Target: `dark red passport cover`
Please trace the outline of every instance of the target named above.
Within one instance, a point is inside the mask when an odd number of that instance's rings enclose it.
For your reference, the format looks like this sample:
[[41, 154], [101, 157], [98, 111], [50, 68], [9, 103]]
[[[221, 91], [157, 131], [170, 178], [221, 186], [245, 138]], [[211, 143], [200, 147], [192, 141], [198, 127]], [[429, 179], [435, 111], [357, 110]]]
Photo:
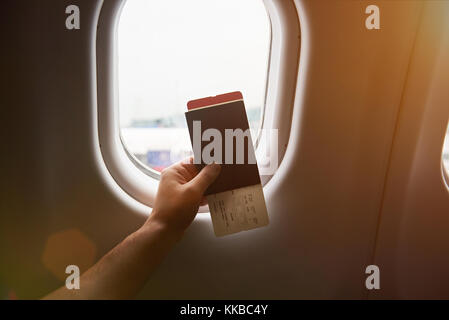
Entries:
[[[238, 97], [235, 93], [197, 100], [189, 102], [189, 111], [185, 113], [191, 141], [193, 147], [193, 121], [201, 121], [201, 136], [204, 131], [210, 128], [215, 128], [221, 132], [222, 140], [222, 161], [220, 174], [216, 181], [209, 187], [205, 193], [207, 195], [218, 193], [244, 187], [259, 184], [261, 180], [256, 162], [252, 164], [248, 163], [248, 148], [254, 148], [251, 139], [245, 138], [244, 148], [245, 154], [243, 164], [236, 164], [236, 143], [235, 138], [233, 144], [233, 153], [234, 159], [233, 164], [224, 164], [225, 160], [225, 129], [237, 129], [248, 130], [249, 126], [244, 104], [243, 99], [235, 100], [227, 102], [222, 100], [231, 99]], [[211, 141], [201, 141], [201, 153], [205, 146]], [[202, 160], [198, 166], [200, 170], [205, 164]], [[194, 154], [194, 159], [200, 159], [201, 155]], [[217, 100], [219, 104], [210, 106], [210, 104], [216, 104]]]

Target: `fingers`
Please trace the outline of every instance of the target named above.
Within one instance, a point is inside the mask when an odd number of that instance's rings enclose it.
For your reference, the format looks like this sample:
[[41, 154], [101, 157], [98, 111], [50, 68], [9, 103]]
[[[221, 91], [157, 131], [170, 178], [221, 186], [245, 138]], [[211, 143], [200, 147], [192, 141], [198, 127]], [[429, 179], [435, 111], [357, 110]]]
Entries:
[[218, 164], [213, 163], [206, 166], [189, 182], [189, 184], [203, 194], [210, 185], [215, 181], [219, 174], [221, 170], [221, 166]]
[[184, 179], [181, 180], [187, 180], [183, 183], [190, 181], [193, 178], [198, 174], [198, 170], [194, 164], [193, 165], [193, 160], [192, 160], [188, 158], [185, 159], [177, 162], [173, 164], [169, 167], [163, 170], [161, 174], [168, 174], [168, 173], [181, 175], [180, 176]]

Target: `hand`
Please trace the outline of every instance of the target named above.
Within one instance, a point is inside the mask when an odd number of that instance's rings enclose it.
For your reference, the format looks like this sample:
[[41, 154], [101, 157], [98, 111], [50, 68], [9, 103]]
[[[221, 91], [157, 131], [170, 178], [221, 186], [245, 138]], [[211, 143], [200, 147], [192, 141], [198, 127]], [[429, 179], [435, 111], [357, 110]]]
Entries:
[[45, 299], [129, 299], [134, 297], [174, 245], [181, 237], [194, 218], [200, 205], [204, 200], [204, 193], [210, 184], [216, 179], [220, 172], [220, 165], [215, 164], [206, 166], [198, 173], [192, 158], [188, 161], [177, 163], [162, 172], [161, 179], [152, 214], [142, 227], [130, 235], [81, 276], [81, 290], [69, 290], [64, 286], [45, 297]]
[[217, 164], [211, 164], [206, 166], [199, 173], [193, 162], [193, 157], [185, 161], [179, 162], [162, 171], [161, 178], [154, 205], [152, 214], [145, 224], [149, 224], [156, 223], [174, 232], [177, 236], [181, 237], [185, 230], [191, 223], [198, 212], [199, 206], [207, 203], [204, 194], [206, 190], [215, 180], [218, 176], [221, 170], [221, 166]]

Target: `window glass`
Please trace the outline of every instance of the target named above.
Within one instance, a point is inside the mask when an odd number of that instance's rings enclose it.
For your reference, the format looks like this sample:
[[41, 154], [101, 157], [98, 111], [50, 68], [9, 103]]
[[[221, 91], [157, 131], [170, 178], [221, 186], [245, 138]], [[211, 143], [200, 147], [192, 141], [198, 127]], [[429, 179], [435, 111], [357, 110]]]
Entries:
[[118, 33], [118, 65], [119, 105], [121, 137], [126, 149], [147, 167], [159, 171], [172, 163], [191, 155], [191, 146], [184, 116], [188, 100], [235, 91], [242, 91], [251, 128], [258, 130], [264, 105], [271, 35], [270, 21], [262, 0], [129, 0], [125, 3], [120, 19]]

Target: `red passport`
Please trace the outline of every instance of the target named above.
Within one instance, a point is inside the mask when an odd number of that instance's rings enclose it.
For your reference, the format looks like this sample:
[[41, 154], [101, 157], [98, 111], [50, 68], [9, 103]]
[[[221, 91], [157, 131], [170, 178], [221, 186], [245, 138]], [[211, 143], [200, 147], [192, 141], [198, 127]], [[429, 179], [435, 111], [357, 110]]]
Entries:
[[[194, 147], [194, 160], [202, 159], [198, 165], [200, 170], [206, 164], [202, 156], [204, 148], [212, 142], [212, 138], [204, 137], [204, 132], [209, 129], [215, 129], [219, 131], [221, 136], [221, 157], [218, 157], [216, 162], [222, 164], [220, 176], [217, 179], [208, 189], [205, 194], [208, 195], [262, 183], [261, 182], [257, 164], [255, 160], [253, 144], [249, 130], [249, 125], [241, 92], [234, 92], [226, 94], [190, 101], [188, 104], [189, 111], [185, 113], [186, 118], [192, 144], [194, 146], [194, 129], [193, 127], [194, 121], [200, 121], [201, 148], [196, 151]], [[232, 148], [226, 148], [226, 143], [232, 144]], [[247, 134], [243, 136], [242, 132]], [[240, 154], [240, 163], [238, 160]]]

